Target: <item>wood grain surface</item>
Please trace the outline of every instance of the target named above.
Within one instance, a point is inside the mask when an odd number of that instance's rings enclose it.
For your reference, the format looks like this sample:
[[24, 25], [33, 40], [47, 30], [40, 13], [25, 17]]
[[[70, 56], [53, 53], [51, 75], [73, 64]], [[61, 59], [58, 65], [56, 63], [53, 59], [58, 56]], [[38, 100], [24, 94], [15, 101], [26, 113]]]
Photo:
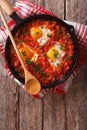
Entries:
[[[8, 77], [4, 68], [4, 63], [3, 59], [0, 54], [0, 130], [87, 130], [87, 62], [82, 66], [71, 86], [71, 87], [67, 93], [67, 94], [63, 95], [59, 95], [54, 93], [49, 93], [42, 99], [35, 99], [30, 96], [20, 87], [11, 79]], [[32, 0], [30, 1], [49, 10], [56, 14], [59, 18], [68, 20], [78, 22], [85, 24], [87, 20], [87, 0], [37, 0]], [[9, 1], [13, 6], [17, 0], [9, 0]], [[2, 24], [2, 22], [0, 18], [0, 27]], [[6, 15], [7, 20], [11, 19]]]

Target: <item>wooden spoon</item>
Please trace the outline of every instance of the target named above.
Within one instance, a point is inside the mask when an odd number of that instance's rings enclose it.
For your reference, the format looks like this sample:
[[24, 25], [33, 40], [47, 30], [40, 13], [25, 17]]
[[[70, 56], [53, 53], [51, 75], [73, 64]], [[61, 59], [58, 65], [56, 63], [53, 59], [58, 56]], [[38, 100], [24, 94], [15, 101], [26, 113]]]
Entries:
[[22, 66], [24, 70], [25, 76], [25, 87], [29, 94], [35, 95], [36, 94], [40, 91], [41, 87], [41, 85], [39, 81], [28, 71], [24, 63], [20, 53], [17, 47], [14, 39], [12, 33], [11, 33], [6, 21], [5, 17], [0, 7], [0, 12], [1, 18], [4, 24], [4, 26], [5, 26], [7, 31], [12, 43], [15, 50], [19, 59]]

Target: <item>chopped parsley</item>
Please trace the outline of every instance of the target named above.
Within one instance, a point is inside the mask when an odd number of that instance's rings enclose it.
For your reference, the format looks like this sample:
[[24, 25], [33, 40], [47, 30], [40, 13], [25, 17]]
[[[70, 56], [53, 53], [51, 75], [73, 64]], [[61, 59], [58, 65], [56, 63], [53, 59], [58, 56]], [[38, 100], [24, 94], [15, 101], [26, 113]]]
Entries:
[[21, 53], [25, 56], [26, 56], [26, 52], [24, 51]]
[[61, 50], [64, 50], [64, 46], [63, 43], [60, 47]]
[[59, 63], [57, 63], [56, 66], [59, 66]]
[[38, 72], [40, 71], [40, 68], [36, 66], [33, 68], [33, 69]]
[[45, 74], [39, 66], [38, 65], [33, 68], [36, 72], [37, 72], [43, 76], [45, 76]]
[[50, 38], [52, 36], [49, 34], [47, 34], [47, 37]]
[[61, 31], [62, 30], [58, 30], [56, 33], [56, 36], [58, 36]]
[[54, 57], [57, 58], [58, 54], [58, 52], [54, 49], [53, 48], [54, 53]]
[[67, 58], [67, 59], [69, 62], [72, 58], [72, 56], [68, 55]]
[[59, 39], [59, 35], [61, 31], [62, 30], [58, 30], [56, 33], [56, 35], [55, 39], [58, 40]]
[[58, 55], [58, 52], [55, 51], [54, 56], [56, 59]]
[[51, 83], [55, 82], [56, 79], [54, 77], [51, 82], [53, 82]]
[[33, 61], [32, 61], [28, 59], [27, 58], [26, 63], [29, 65], [33, 64]]
[[22, 44], [22, 40], [17, 41], [21, 44]]
[[20, 75], [21, 72], [21, 69], [19, 68], [18, 67], [17, 71]]

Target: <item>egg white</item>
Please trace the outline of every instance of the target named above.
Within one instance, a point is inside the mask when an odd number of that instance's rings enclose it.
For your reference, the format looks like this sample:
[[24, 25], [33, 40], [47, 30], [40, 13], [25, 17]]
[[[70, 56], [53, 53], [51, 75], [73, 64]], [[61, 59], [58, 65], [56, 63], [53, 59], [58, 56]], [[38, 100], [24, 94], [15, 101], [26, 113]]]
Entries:
[[63, 57], [65, 54], [65, 52], [59, 48], [61, 48], [61, 46], [57, 41], [54, 47], [56, 51], [57, 49], [58, 55], [53, 62], [51, 59], [48, 59], [49, 63], [53, 66], [57, 67], [61, 62]]
[[42, 38], [41, 36], [38, 40], [37, 38], [37, 42], [39, 42], [40, 46], [44, 46], [46, 44], [50, 37], [49, 38], [48, 35], [50, 36], [51, 34], [51, 33], [50, 29], [48, 29], [44, 26], [39, 26], [39, 28], [42, 32]]

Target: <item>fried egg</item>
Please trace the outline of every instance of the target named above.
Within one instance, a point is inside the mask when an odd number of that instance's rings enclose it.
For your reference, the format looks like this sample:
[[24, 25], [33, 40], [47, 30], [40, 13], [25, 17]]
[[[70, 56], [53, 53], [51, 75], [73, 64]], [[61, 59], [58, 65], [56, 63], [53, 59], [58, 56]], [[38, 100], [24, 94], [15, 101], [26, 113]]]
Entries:
[[47, 28], [47, 27], [43, 25], [44, 26], [40, 26], [31, 28], [30, 32], [33, 38], [35, 38], [40, 45], [40, 46], [44, 46], [47, 42], [49, 39], [51, 35], [51, 30]]
[[64, 50], [61, 50], [61, 46], [57, 41], [56, 44], [48, 50], [47, 54], [48, 60], [51, 65], [56, 67], [59, 66], [60, 62], [61, 62], [62, 58], [65, 54]]
[[19, 49], [19, 51], [21, 55], [24, 60], [29, 59], [32, 61], [35, 61], [36, 62], [38, 58], [38, 54], [32, 50], [29, 46], [24, 43], [23, 44], [24, 46], [23, 47]]
[[31, 59], [33, 55], [32, 51], [28, 48], [27, 47], [23, 47], [19, 49], [19, 51], [22, 57], [23, 60], [24, 58], [24, 60], [28, 58]]

